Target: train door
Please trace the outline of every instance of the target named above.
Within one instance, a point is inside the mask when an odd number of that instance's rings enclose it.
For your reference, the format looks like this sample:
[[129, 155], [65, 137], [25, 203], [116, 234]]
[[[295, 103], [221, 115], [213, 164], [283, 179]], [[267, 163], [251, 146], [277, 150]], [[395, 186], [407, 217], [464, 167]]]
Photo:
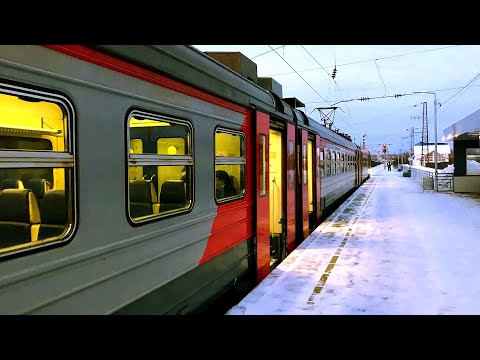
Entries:
[[269, 185], [269, 154], [269, 124], [270, 120], [268, 115], [257, 111], [256, 116], [256, 135], [255, 139], [256, 159], [256, 244], [257, 266], [257, 282], [259, 282], [270, 273], [270, 234]]
[[270, 234], [270, 265], [272, 269], [278, 265], [286, 257], [286, 222], [284, 214], [284, 178], [283, 151], [284, 147], [283, 144], [282, 133], [278, 130], [270, 128], [269, 135], [269, 184]]
[[361, 183], [361, 154], [357, 147], [357, 149], [355, 151], [355, 187], [359, 187]]
[[308, 208], [309, 234], [315, 229], [315, 219], [316, 205], [314, 201], [314, 193], [317, 191], [314, 191], [313, 166], [314, 156], [313, 158], [314, 138], [311, 134], [308, 135], [307, 150], [307, 176], [308, 198]]
[[299, 244], [309, 235], [308, 198], [308, 176], [307, 153], [307, 131], [302, 129], [298, 129], [297, 162], [298, 173], [297, 178], [297, 231], [297, 244]]
[[320, 136], [315, 134], [315, 173], [314, 177], [315, 181], [314, 190], [315, 196], [314, 194], [315, 222], [315, 226], [318, 227], [321, 222], [322, 211], [321, 204], [321, 187], [323, 163], [323, 149], [320, 148]]
[[296, 224], [295, 217], [296, 185], [295, 187], [296, 179], [295, 134], [295, 125], [288, 123], [287, 126], [286, 138], [287, 144], [287, 173], [286, 196], [286, 211], [285, 209], [286, 217], [286, 239], [287, 255], [295, 249], [295, 230]]

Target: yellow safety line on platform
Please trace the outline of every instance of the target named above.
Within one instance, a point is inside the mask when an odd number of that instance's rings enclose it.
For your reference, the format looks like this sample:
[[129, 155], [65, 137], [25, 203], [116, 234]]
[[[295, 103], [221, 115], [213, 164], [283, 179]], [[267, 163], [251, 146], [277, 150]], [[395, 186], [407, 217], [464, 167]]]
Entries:
[[[350, 236], [351, 230], [352, 232], [352, 227], [349, 228], [345, 236], [339, 246], [330, 260], [325, 270], [307, 301], [307, 304], [314, 304], [314, 297], [319, 294], [320, 294], [322, 290], [325, 285], [327, 280], [339, 257], [342, 250]], [[361, 207], [357, 212], [356, 216], [350, 226], [357, 222], [359, 215], [361, 211], [365, 206], [368, 200], [380, 177], [379, 177], [372, 187]]]

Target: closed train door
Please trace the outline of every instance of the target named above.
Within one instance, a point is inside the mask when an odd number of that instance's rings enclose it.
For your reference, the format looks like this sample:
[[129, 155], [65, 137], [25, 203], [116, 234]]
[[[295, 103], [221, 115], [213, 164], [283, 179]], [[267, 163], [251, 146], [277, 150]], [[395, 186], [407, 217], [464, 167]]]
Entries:
[[361, 154], [358, 148], [355, 151], [355, 187], [359, 187], [361, 183]]
[[317, 192], [315, 186], [316, 188], [316, 180], [314, 176], [314, 163], [316, 156], [314, 156], [315, 143], [315, 139], [314, 135], [308, 134], [307, 153], [307, 170], [308, 202], [309, 234], [316, 228], [316, 212], [317, 206], [315, 196]]
[[322, 213], [321, 202], [321, 182], [323, 177], [322, 173], [323, 169], [323, 150], [320, 146], [320, 135], [315, 135], [315, 161], [314, 159], [315, 166], [314, 187], [314, 191], [315, 195], [314, 198], [315, 228], [319, 226], [321, 222]]
[[270, 273], [270, 220], [269, 185], [269, 119], [268, 115], [257, 111], [256, 116], [256, 173], [256, 237], [257, 271], [257, 282], [259, 282]]
[[306, 130], [298, 129], [297, 162], [298, 173], [297, 176], [297, 244], [300, 244], [309, 234], [309, 202], [308, 179], [308, 163], [307, 159], [308, 153], [308, 135]]

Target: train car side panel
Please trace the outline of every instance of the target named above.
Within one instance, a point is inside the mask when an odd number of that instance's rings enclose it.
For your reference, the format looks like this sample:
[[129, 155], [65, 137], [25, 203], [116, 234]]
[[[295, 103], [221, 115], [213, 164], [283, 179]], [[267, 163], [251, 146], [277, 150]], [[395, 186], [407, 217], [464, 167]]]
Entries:
[[[199, 267], [200, 259], [204, 253], [218, 207], [214, 199], [214, 172], [213, 145], [216, 125], [240, 131], [245, 119], [246, 109], [235, 105], [223, 106], [222, 100], [204, 101], [210, 96], [194, 96], [189, 92], [178, 92], [155, 83], [156, 74], [150, 73], [152, 82], [130, 74], [125, 74], [39, 46], [2, 46], [0, 68], [2, 76], [19, 83], [65, 93], [77, 109], [78, 161], [81, 170], [78, 175], [78, 229], [70, 244], [0, 262], [0, 270], [4, 275], [0, 283], [0, 312], [5, 313], [22, 313], [91, 314], [115, 312], [156, 291], [161, 293], [159, 305], [155, 313], [183, 311], [187, 312], [198, 305], [192, 296], [203, 293], [197, 300], [201, 301], [221, 290], [224, 285], [234, 280], [237, 273], [228, 274], [227, 270], [237, 263], [238, 274], [244, 273], [249, 254], [254, 254], [250, 241], [236, 241], [238, 245], [230, 248]], [[127, 182], [129, 145], [125, 136], [132, 129], [127, 120], [132, 108], [139, 108], [150, 114], [191, 124], [194, 154], [195, 206], [190, 210], [174, 216], [154, 217], [149, 221], [133, 226], [129, 220]], [[252, 231], [245, 223], [242, 231], [245, 236]], [[248, 198], [241, 198], [239, 202], [248, 207]], [[248, 208], [244, 208], [241, 216], [248, 218]], [[135, 164], [145, 169], [150, 165], [145, 165]]]

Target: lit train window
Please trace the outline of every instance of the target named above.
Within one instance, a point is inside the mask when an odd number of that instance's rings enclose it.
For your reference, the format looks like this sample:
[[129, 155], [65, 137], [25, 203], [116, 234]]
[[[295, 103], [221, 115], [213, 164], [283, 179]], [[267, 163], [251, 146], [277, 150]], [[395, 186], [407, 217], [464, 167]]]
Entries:
[[245, 135], [244, 133], [223, 129], [217, 129], [215, 133], [215, 198], [217, 202], [223, 202], [245, 197], [246, 181], [245, 167], [246, 163], [245, 150]]
[[0, 84], [0, 256], [24, 251], [32, 248], [65, 241], [74, 228], [74, 149], [72, 136], [73, 122], [73, 110], [67, 99], [61, 96], [8, 84]]
[[128, 216], [135, 223], [141, 223], [147, 220], [185, 212], [191, 209], [193, 205], [193, 180], [192, 129], [190, 124], [185, 121], [135, 110], [129, 115], [128, 126], [128, 170]]

